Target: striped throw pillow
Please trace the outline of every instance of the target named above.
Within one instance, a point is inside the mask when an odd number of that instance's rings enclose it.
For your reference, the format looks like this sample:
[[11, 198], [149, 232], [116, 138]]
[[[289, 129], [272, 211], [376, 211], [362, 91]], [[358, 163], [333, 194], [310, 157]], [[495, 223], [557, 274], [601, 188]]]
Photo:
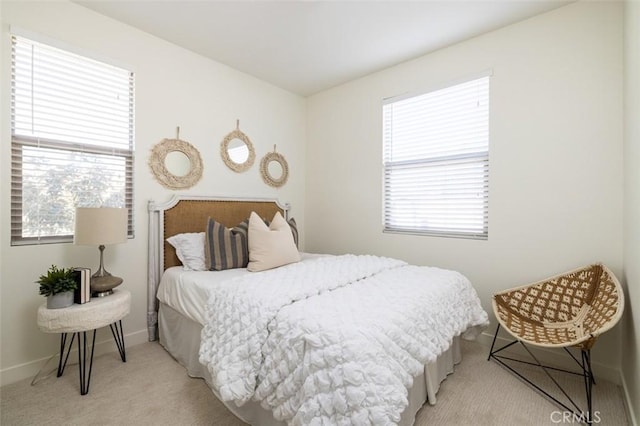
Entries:
[[229, 228], [209, 217], [206, 229], [205, 244], [205, 261], [208, 270], [223, 270], [237, 268], [243, 268], [247, 266], [249, 260], [248, 241], [248, 219], [233, 228]]
[[289, 224], [294, 240], [296, 247], [299, 247], [299, 237], [297, 225], [294, 218], [290, 218], [287, 222]]

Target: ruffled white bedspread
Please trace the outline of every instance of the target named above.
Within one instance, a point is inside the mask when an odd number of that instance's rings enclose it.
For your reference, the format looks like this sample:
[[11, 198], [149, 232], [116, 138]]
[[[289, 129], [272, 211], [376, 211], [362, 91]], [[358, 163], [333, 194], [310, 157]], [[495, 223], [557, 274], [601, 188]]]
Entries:
[[230, 280], [213, 290], [206, 308], [199, 361], [208, 367], [220, 399], [241, 405], [252, 398], [272, 411], [275, 418], [293, 425], [388, 425], [397, 423], [408, 402], [407, 396], [414, 377], [422, 372], [425, 364], [433, 361], [448, 348], [454, 336], [460, 335], [473, 326], [488, 326], [488, 317], [469, 281], [460, 273], [435, 268], [412, 266], [401, 261], [382, 257], [346, 255], [320, 258]]

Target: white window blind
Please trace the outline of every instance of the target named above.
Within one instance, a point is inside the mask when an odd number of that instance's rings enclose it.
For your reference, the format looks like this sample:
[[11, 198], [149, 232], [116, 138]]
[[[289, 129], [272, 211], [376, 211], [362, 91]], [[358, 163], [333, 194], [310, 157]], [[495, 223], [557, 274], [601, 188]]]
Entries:
[[489, 77], [487, 76], [414, 97], [388, 100], [383, 104], [384, 182], [384, 230], [388, 232], [401, 232], [483, 239], [488, 238], [489, 111]]
[[11, 115], [12, 133], [11, 178], [11, 241], [13, 245], [72, 241], [76, 207], [125, 207], [129, 209], [129, 235], [133, 237], [133, 231], [134, 77], [132, 72], [21, 37], [12, 36], [12, 82]]

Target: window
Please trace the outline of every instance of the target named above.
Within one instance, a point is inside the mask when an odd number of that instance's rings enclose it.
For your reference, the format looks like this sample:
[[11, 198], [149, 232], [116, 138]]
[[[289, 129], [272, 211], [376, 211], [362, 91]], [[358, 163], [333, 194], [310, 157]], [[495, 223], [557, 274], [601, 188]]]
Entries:
[[488, 184], [489, 162], [488, 142], [489, 116], [489, 76], [476, 79], [414, 97], [393, 98], [385, 101], [383, 106], [384, 228], [385, 232], [403, 232], [456, 237], [488, 239]]
[[129, 209], [129, 236], [133, 237], [133, 107], [134, 80], [132, 72], [20, 37], [12, 36], [12, 80], [11, 117], [12, 130], [11, 177], [11, 245], [64, 242], [73, 240], [75, 207], [125, 207]]

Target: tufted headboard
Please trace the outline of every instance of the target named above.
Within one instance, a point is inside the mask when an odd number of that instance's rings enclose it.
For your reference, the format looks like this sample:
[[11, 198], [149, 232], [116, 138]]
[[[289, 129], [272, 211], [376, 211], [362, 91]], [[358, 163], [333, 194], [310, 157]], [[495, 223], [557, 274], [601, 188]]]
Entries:
[[149, 341], [157, 340], [157, 317], [158, 303], [156, 297], [157, 290], [162, 274], [168, 267], [181, 265], [176, 255], [175, 249], [165, 240], [173, 235], [190, 232], [204, 232], [209, 217], [213, 217], [217, 221], [228, 227], [232, 227], [247, 219], [252, 211], [265, 218], [270, 218], [278, 211], [288, 220], [289, 205], [284, 205], [272, 199], [245, 198], [247, 199], [198, 196], [176, 195], [166, 202], [160, 203], [150, 200], [148, 204], [149, 222], [148, 267], [148, 308], [147, 317]]

